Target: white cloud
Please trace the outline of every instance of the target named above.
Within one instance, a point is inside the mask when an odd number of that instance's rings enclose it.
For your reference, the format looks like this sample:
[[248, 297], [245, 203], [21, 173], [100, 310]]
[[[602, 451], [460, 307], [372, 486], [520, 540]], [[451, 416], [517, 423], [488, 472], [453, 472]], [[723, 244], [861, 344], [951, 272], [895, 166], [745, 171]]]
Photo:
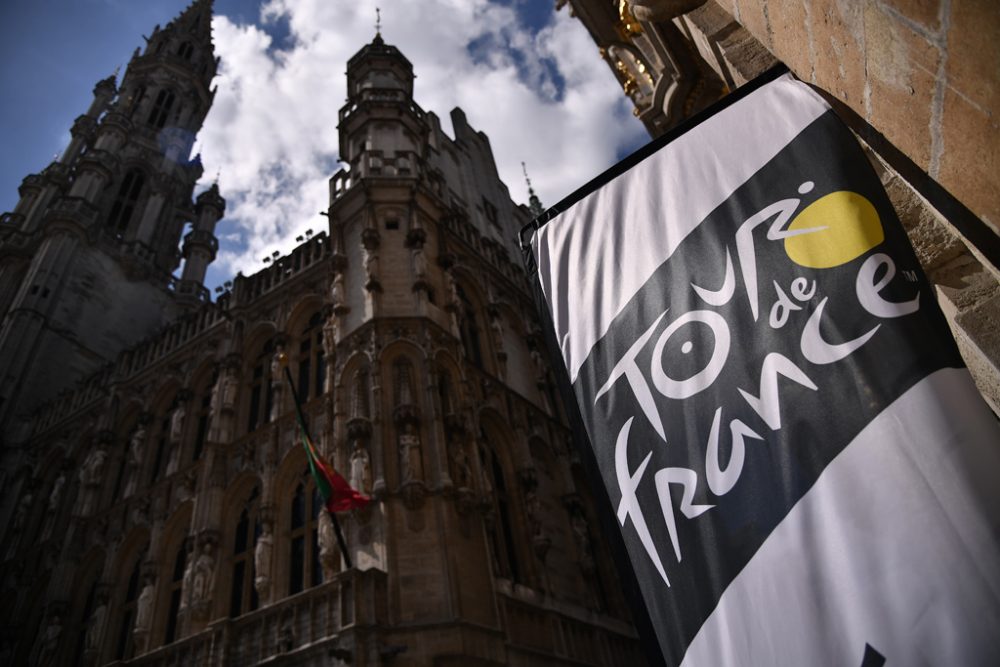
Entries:
[[[225, 241], [212, 273], [224, 276], [261, 269], [261, 259], [275, 250], [288, 252], [304, 229], [323, 229], [326, 221], [317, 214], [327, 207], [327, 180], [337, 168], [337, 115], [346, 98], [345, 62], [374, 36], [375, 0], [336, 4], [323, 0], [270, 0], [261, 9], [261, 25], [237, 25], [223, 15], [213, 21], [215, 47], [222, 60], [216, 98], [198, 140], [208, 182], [221, 169], [220, 187], [229, 204], [219, 233]], [[424, 109], [435, 112], [450, 131], [449, 113], [455, 105], [463, 108], [471, 125], [489, 135], [500, 173], [516, 202], [528, 200], [519, 162], [526, 161], [536, 190], [545, 204], [553, 204], [610, 165], [623, 147], [641, 142], [644, 133], [583, 25], [561, 11], [546, 26], [535, 34], [520, 24], [514, 8], [479, 0], [377, 0], [383, 11], [383, 37], [412, 61], [416, 75], [415, 99]], [[265, 29], [273, 22], [286, 20], [291, 34], [287, 50], [276, 49]]]

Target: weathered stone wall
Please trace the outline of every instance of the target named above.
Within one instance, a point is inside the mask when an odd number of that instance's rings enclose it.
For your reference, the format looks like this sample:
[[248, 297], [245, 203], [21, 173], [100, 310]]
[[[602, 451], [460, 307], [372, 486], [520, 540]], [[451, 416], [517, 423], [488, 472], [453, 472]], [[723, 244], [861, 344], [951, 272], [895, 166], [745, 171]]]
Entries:
[[840, 98], [996, 231], [1000, 225], [1000, 190], [995, 186], [1000, 159], [1000, 13], [992, 0], [760, 0], [719, 0], [719, 4], [765, 47], [803, 79], [817, 85]]

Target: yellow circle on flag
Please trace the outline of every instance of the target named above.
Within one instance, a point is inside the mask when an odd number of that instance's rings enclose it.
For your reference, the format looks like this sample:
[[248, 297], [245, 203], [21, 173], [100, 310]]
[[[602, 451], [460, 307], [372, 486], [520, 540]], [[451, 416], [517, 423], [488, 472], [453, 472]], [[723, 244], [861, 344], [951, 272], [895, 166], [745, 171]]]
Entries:
[[785, 238], [785, 250], [791, 260], [801, 266], [818, 269], [835, 267], [851, 261], [884, 241], [884, 233], [877, 211], [868, 199], [852, 191], [836, 191], [821, 198], [809, 205], [793, 219], [786, 231], [817, 229], [813, 231]]

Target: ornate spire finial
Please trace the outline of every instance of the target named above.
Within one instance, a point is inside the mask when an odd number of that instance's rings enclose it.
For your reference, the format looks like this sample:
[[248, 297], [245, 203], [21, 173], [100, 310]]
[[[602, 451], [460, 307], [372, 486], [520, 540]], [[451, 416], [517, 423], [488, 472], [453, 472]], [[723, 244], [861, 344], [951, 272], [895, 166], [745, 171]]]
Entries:
[[533, 215], [537, 216], [542, 214], [544, 211], [544, 207], [534, 191], [529, 177], [526, 168], [525, 162], [521, 161], [522, 168], [528, 189], [529, 197], [529, 209]]
[[380, 34], [381, 22], [380, 12], [380, 8], [376, 7], [376, 25], [375, 23], [376, 34]]
[[220, 177], [221, 175], [221, 168], [220, 166], [217, 170], [213, 183], [213, 185], [218, 186]]

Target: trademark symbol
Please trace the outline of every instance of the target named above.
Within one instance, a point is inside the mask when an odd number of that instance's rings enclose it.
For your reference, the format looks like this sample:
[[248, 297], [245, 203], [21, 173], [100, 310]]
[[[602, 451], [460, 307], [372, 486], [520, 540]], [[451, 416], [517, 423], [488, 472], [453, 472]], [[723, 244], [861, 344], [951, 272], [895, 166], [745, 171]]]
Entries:
[[918, 282], [917, 272], [913, 270], [903, 270], [902, 272], [905, 279], [910, 282]]

